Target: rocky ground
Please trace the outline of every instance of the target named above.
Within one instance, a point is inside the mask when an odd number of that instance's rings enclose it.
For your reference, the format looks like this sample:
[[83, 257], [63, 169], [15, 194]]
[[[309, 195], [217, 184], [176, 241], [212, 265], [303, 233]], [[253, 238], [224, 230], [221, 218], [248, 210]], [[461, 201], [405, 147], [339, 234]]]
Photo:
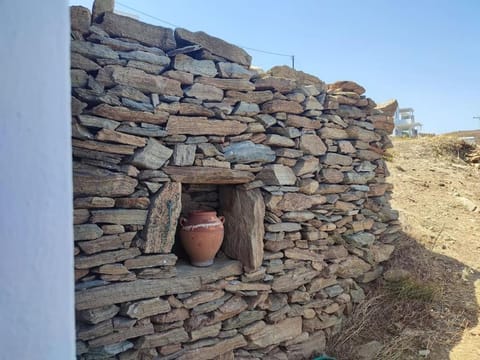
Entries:
[[389, 169], [391, 173], [389, 180], [394, 186], [392, 207], [400, 211], [404, 235], [397, 244], [395, 259], [385, 265], [386, 270], [393, 270], [393, 275], [401, 275], [408, 270], [408, 280], [403, 282], [400, 290], [387, 281], [379, 281], [370, 292], [370, 301], [355, 311], [347, 331], [348, 336], [333, 340], [330, 351], [340, 359], [444, 359], [461, 360], [480, 359], [480, 327], [479, 323], [480, 281], [480, 172], [478, 165], [467, 163], [458, 157], [461, 152], [447, 148], [442, 154], [437, 153], [443, 140], [435, 138], [394, 140], [394, 148], [390, 152]]

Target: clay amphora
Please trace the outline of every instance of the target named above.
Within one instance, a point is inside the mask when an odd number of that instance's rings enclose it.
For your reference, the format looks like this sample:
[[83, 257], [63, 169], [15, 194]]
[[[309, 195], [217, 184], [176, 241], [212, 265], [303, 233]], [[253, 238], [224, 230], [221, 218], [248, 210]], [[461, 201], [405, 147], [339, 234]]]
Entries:
[[180, 236], [181, 242], [190, 259], [192, 265], [201, 267], [210, 266], [213, 262], [215, 256], [222, 244], [224, 233], [224, 226], [223, 228], [224, 219], [223, 215], [218, 217], [215, 211], [206, 211], [198, 210], [189, 213], [188, 219], [182, 217], [180, 220], [181, 229], [180, 230]]

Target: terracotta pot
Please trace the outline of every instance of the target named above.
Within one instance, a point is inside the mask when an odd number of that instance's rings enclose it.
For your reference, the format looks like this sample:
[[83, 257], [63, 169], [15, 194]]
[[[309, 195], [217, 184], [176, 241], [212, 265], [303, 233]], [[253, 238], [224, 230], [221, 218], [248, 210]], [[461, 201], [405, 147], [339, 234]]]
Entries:
[[190, 213], [187, 219], [182, 217], [180, 220], [181, 229], [180, 230], [180, 236], [181, 242], [190, 259], [191, 264], [195, 266], [203, 267], [211, 265], [216, 254], [220, 248], [223, 240], [224, 232], [224, 216], [217, 217], [216, 211], [205, 211], [197, 210]]

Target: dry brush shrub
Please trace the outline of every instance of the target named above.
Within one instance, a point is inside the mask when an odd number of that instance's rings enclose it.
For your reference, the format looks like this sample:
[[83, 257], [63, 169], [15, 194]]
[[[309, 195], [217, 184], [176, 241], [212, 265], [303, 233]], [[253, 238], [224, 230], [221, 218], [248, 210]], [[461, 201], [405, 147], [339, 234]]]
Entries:
[[463, 160], [466, 160], [469, 154], [475, 150], [476, 146], [472, 144], [468, 143], [461, 139], [457, 137], [451, 136], [438, 136], [430, 138], [424, 140], [428, 141], [432, 151], [434, 155], [439, 156], [454, 158], [459, 158]]

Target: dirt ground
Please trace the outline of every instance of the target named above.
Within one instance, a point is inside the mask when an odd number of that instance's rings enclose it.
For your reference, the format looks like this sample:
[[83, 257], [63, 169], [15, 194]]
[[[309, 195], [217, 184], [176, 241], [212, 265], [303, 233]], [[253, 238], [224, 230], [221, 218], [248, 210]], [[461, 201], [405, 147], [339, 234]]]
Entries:
[[427, 301], [418, 300], [414, 297], [403, 299], [393, 296], [386, 287], [386, 282], [381, 280], [372, 285], [369, 294], [370, 302], [354, 312], [352, 322], [346, 326], [352, 337], [346, 341], [338, 341], [329, 349], [339, 359], [358, 359], [357, 346], [376, 340], [383, 346], [372, 359], [432, 359], [473, 360], [480, 358], [480, 169], [460, 159], [453, 154], [439, 156], [432, 151], [432, 138], [394, 140], [394, 148], [390, 150], [389, 168], [391, 175], [387, 180], [394, 185], [392, 207], [399, 211], [404, 235], [396, 244], [394, 259], [385, 264], [385, 269], [401, 269], [409, 271], [416, 284], [426, 289], [433, 289], [433, 300]]

